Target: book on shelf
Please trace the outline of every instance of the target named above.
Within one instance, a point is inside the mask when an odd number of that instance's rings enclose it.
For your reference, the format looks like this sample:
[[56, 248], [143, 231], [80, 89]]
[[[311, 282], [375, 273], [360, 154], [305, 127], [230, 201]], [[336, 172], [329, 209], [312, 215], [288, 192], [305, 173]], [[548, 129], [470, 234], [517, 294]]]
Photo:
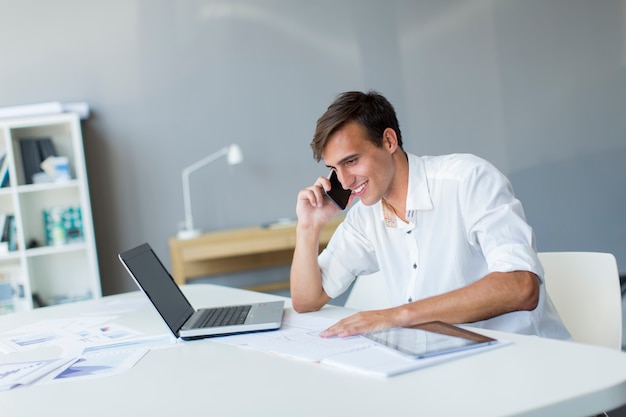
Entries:
[[28, 184], [34, 184], [33, 176], [42, 172], [41, 163], [49, 157], [52, 156], [57, 156], [55, 148], [51, 138], [24, 138], [19, 141], [23, 167], [25, 183]]
[[0, 186], [1, 186], [3, 175], [2, 175], [5, 165], [6, 165], [8, 169], [8, 160], [7, 153], [5, 152], [0, 155]]
[[56, 246], [84, 241], [84, 234], [83, 230], [81, 208], [77, 206], [59, 206], [48, 208], [43, 210], [43, 216], [45, 232], [46, 245], [51, 246]]
[[8, 241], [9, 251], [12, 252], [17, 250], [18, 249], [17, 238], [17, 232], [15, 216], [16, 215], [13, 214], [9, 215], [9, 222]]
[[0, 217], [1, 224], [0, 247], [0, 254], [9, 252], [17, 250], [16, 239], [15, 214], [2, 214]]
[[9, 159], [6, 153], [6, 151], [0, 158], [0, 188], [9, 186]]
[[5, 227], [8, 227], [7, 218], [8, 214], [0, 214], [0, 255], [6, 254], [9, 250], [8, 239], [8, 228], [5, 232]]

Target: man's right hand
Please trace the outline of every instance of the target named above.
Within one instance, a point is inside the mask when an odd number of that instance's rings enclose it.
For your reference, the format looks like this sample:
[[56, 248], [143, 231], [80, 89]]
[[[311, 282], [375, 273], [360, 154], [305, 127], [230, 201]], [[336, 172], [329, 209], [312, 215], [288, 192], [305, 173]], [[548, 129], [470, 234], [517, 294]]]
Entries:
[[325, 190], [329, 190], [331, 186], [330, 181], [324, 177], [319, 177], [313, 185], [300, 191], [297, 198], [296, 213], [300, 225], [315, 226], [319, 227], [323, 226], [340, 211], [330, 200], [325, 194]]
[[[326, 196], [325, 191], [330, 190], [331, 186], [330, 180], [325, 177], [319, 177], [313, 185], [300, 191], [297, 198], [296, 213], [299, 225], [310, 227], [322, 227], [332, 219], [341, 210]], [[355, 197], [350, 196], [349, 205]]]

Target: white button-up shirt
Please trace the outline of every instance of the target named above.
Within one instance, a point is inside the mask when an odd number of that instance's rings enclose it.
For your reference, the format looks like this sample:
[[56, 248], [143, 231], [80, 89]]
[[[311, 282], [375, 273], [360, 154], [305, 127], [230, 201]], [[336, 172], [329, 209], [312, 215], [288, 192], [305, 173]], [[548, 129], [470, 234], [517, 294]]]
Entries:
[[[406, 206], [408, 223], [395, 216], [382, 201], [370, 206], [357, 202], [349, 211], [346, 217], [319, 258], [324, 289], [329, 296], [334, 298], [348, 289], [355, 277], [380, 271], [385, 278], [389, 300], [394, 306], [448, 292], [469, 285], [491, 272], [530, 271], [542, 278], [543, 270], [536, 254], [532, 228], [527, 224], [521, 203], [515, 197], [508, 179], [489, 163], [475, 156], [458, 154], [433, 157], [408, 154], [409, 178]], [[509, 313], [471, 325], [498, 330], [564, 339], [570, 338], [545, 290], [545, 285], [540, 285], [539, 304], [535, 310]]]

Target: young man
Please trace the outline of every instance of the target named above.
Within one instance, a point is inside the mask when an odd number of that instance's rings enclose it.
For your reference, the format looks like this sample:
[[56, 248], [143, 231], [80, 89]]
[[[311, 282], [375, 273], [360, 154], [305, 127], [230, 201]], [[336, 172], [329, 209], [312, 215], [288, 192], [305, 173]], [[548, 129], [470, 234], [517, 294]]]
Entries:
[[381, 271], [393, 308], [360, 312], [344, 319], [322, 332], [323, 337], [345, 336], [394, 327], [404, 327], [435, 320], [519, 333], [566, 339], [569, 335], [547, 295], [541, 277], [543, 271], [535, 252], [533, 232], [526, 222], [521, 204], [514, 196], [508, 180], [488, 162], [471, 155], [453, 155], [434, 157], [419, 157], [403, 151], [400, 128], [392, 105], [378, 93], [347, 92], [339, 95], [320, 118], [311, 145], [315, 158], [336, 172], [344, 188], [352, 190], [350, 203], [357, 197], [361, 200], [351, 208], [324, 251], [318, 255], [320, 229], [340, 211], [324, 193], [331, 188], [329, 180], [322, 176], [311, 186], [299, 192], [296, 210], [298, 219], [296, 245], [291, 270], [291, 293], [294, 309], [301, 312], [318, 310], [330, 300], [347, 290], [355, 277]]

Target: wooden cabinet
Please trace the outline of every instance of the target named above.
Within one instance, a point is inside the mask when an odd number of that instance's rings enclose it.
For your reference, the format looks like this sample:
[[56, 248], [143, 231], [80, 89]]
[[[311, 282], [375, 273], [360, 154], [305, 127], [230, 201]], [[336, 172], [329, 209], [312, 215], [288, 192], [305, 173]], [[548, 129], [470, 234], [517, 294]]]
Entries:
[[[217, 231], [203, 234], [195, 238], [189, 239], [170, 238], [169, 245], [173, 279], [181, 286], [191, 279], [278, 266], [289, 265], [292, 261], [296, 238], [296, 222], [282, 226], [276, 227], [254, 227]], [[330, 221], [324, 228], [320, 236], [320, 251], [325, 248], [336, 228], [344, 220], [344, 216], [338, 216]], [[268, 292], [289, 289], [289, 281], [275, 283], [255, 285], [247, 288], [255, 291]]]

